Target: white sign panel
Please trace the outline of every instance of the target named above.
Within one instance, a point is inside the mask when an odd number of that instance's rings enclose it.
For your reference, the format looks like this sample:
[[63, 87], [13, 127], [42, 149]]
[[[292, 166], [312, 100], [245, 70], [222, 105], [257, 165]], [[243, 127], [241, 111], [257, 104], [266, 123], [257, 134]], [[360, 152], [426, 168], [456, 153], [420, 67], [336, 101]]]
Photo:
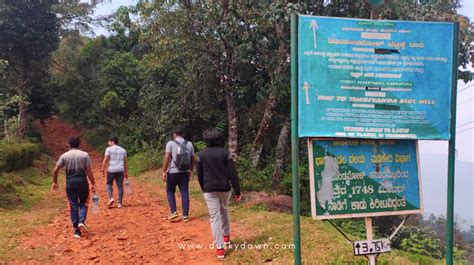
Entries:
[[389, 239], [384, 238], [384, 239], [369, 240], [363, 241], [355, 241], [353, 242], [354, 250], [354, 255], [358, 256], [375, 254], [389, 252], [391, 251], [390, 243]]

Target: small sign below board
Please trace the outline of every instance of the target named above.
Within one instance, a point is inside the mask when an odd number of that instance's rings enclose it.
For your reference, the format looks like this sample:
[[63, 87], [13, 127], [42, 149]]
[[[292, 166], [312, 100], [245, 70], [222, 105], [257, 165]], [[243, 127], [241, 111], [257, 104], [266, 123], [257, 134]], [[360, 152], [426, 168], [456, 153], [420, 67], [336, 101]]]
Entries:
[[353, 243], [354, 251], [354, 255], [356, 256], [369, 255], [383, 253], [389, 252], [391, 251], [390, 240], [386, 238], [382, 239], [371, 240], [361, 241], [354, 241]]

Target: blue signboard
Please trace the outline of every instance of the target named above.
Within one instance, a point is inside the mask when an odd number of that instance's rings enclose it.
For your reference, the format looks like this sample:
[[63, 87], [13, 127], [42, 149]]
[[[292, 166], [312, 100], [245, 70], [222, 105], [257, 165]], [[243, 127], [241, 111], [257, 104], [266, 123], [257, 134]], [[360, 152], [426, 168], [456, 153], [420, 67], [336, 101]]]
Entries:
[[417, 148], [416, 141], [410, 140], [381, 140], [359, 139], [343, 139], [339, 140], [314, 140], [309, 142], [310, 177], [312, 212], [313, 218], [322, 219], [409, 214], [421, 212], [422, 208], [420, 191]]
[[453, 61], [453, 23], [394, 21], [352, 19], [306, 16], [299, 16], [298, 29], [298, 93], [299, 137], [336, 137], [390, 139], [449, 139], [450, 110]]

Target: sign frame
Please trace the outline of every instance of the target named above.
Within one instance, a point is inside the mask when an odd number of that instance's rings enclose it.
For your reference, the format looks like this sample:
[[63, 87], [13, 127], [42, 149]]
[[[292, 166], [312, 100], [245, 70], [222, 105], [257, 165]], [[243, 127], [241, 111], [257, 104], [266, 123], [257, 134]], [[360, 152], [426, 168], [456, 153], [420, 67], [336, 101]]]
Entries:
[[[315, 178], [313, 153], [313, 141], [329, 140], [333, 141], [338, 140], [344, 140], [345, 138], [307, 138], [308, 151], [309, 169], [310, 186], [311, 208], [311, 215], [314, 220], [327, 220], [331, 219], [354, 218], [374, 217], [387, 216], [399, 215], [416, 214], [424, 213], [422, 190], [421, 176], [420, 172], [419, 153], [419, 148], [418, 141], [415, 141], [416, 147], [416, 152], [417, 158], [416, 162], [417, 166], [418, 179], [419, 197], [420, 205], [419, 209], [412, 210], [392, 211], [385, 211], [369, 213], [342, 214], [326, 215], [316, 215], [316, 195], [317, 197]], [[360, 139], [363, 140], [385, 140], [383, 139]], [[356, 140], [351, 138], [346, 138], [347, 140]], [[400, 141], [399, 139], [394, 141]], [[414, 141], [413, 139], [408, 141]]]
[[[382, 139], [445, 140], [450, 140], [449, 113], [442, 111], [451, 105], [450, 94], [443, 86], [448, 87], [451, 79], [458, 79], [452, 74], [436, 87], [438, 92], [432, 95], [429, 91], [430, 84], [437, 83], [431, 80], [430, 76], [442, 76], [439, 72], [450, 68], [449, 64], [454, 63], [455, 57], [448, 51], [455, 50], [452, 46], [442, 49], [439, 41], [431, 40], [424, 44], [427, 50], [407, 46], [410, 41], [418, 40], [415, 33], [430, 26], [438, 27], [451, 34], [450, 37], [455, 38], [453, 23], [449, 22], [391, 20], [376, 20], [299, 15], [299, 22], [305, 21], [305, 24], [298, 27], [300, 36], [298, 42], [298, 91], [299, 95], [298, 106], [298, 137], [303, 138], [310, 137]], [[326, 24], [324, 38], [354, 38], [354, 41], [365, 41], [373, 37], [349, 37], [352, 32], [338, 29], [348, 23], [382, 23], [393, 24], [401, 31], [408, 29], [415, 31], [406, 35], [402, 33], [392, 33], [394, 42], [402, 40], [406, 41], [407, 48], [404, 53], [390, 56], [399, 56], [399, 59], [372, 59], [402, 64], [402, 57], [419, 58], [432, 58], [428, 53], [437, 51], [433, 58], [442, 58], [446, 60], [444, 63], [420, 59], [422, 73], [405, 73], [414, 66], [403, 66], [400, 75], [407, 76], [400, 80], [389, 77], [352, 77], [348, 74], [379, 74], [378, 70], [342, 70], [330, 69], [331, 63], [335, 66], [355, 66], [372, 67], [377, 64], [347, 63], [332, 62], [320, 53], [341, 54], [342, 58], [334, 57], [338, 60], [350, 60], [343, 54], [371, 56], [382, 56], [362, 51], [345, 51], [347, 45], [341, 44], [339, 49], [324, 50], [328, 46], [320, 47], [322, 40], [314, 41], [314, 47], [309, 33], [310, 29], [306, 27], [310, 20], [317, 25], [312, 29], [320, 32], [323, 26], [317, 26], [323, 22]], [[386, 83], [377, 89], [368, 85], [362, 95], [361, 85], [343, 84], [342, 81]], [[338, 26], [333, 27], [338, 30], [335, 36], [328, 37], [329, 19], [333, 19]], [[388, 50], [388, 39], [385, 44], [373, 50]], [[350, 103], [349, 98], [356, 100], [376, 100], [369, 104], [364, 101], [355, 101]], [[402, 122], [404, 116], [410, 116], [410, 122]], [[352, 115], [346, 120], [342, 118], [346, 112]], [[396, 115], [389, 118], [378, 117], [378, 116]], [[361, 26], [365, 31], [371, 26]], [[366, 111], [373, 112], [373, 114], [362, 114]], [[334, 78], [340, 81], [329, 83]], [[411, 84], [407, 89], [402, 84]], [[358, 120], [368, 115], [367, 120]], [[384, 121], [372, 121], [372, 119], [381, 119]], [[398, 69], [398, 65], [388, 67]], [[358, 89], [352, 88], [341, 87], [358, 87]], [[311, 98], [310, 105], [307, 97]], [[306, 105], [304, 102], [306, 92]], [[335, 98], [341, 98], [340, 102]], [[390, 83], [401, 83], [394, 85]]]

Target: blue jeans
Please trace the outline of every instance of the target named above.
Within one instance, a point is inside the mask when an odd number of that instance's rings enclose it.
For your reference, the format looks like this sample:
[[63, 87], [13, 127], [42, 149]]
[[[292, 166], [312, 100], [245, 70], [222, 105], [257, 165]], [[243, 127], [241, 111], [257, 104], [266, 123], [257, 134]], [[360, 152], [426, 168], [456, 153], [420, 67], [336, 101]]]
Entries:
[[176, 187], [178, 185], [182, 200], [183, 216], [189, 216], [189, 207], [190, 203], [189, 194], [189, 188], [190, 172], [181, 172], [179, 173], [167, 173], [166, 184], [167, 198], [171, 212], [172, 213], [176, 212], [176, 199], [175, 197]]
[[112, 173], [108, 172], [107, 175], [107, 191], [110, 199], [114, 198], [113, 197], [113, 183], [114, 179], [117, 186], [118, 194], [118, 203], [122, 203], [124, 191], [123, 192], [124, 172], [120, 172]]
[[78, 223], [85, 223], [87, 216], [88, 207], [87, 206], [89, 195], [89, 187], [87, 182], [84, 178], [84, 181], [71, 181], [67, 180], [66, 189], [66, 193], [70, 207], [70, 213], [71, 219], [74, 229], [78, 229]]

